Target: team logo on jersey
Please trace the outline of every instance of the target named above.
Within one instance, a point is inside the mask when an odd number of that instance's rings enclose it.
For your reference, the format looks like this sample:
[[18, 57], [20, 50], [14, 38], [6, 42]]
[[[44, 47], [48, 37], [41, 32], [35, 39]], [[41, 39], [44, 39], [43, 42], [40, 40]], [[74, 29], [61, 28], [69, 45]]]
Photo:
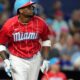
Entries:
[[28, 40], [33, 40], [38, 38], [38, 34], [34, 32], [29, 32], [31, 33], [25, 32], [27, 33], [20, 32], [16, 32], [18, 33], [13, 33], [13, 37], [15, 42], [17, 41]]

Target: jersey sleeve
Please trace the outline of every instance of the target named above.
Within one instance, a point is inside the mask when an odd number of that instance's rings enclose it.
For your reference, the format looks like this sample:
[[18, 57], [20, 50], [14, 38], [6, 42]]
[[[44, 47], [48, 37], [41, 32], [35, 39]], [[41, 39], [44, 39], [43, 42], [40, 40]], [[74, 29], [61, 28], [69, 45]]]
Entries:
[[4, 24], [4, 25], [0, 31], [0, 44], [4, 44], [8, 43], [9, 38], [8, 37], [8, 33], [7, 24]]
[[43, 26], [43, 31], [40, 37], [41, 37], [42, 41], [48, 40], [48, 37], [50, 34], [51, 33], [49, 27], [48, 29], [48, 25], [44, 22], [42, 26]]

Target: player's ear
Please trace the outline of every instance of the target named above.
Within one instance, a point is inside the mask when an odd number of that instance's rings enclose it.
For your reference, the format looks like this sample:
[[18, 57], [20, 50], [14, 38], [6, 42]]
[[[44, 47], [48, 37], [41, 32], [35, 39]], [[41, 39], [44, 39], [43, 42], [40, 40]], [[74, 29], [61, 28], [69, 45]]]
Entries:
[[23, 13], [23, 9], [19, 9], [19, 13]]

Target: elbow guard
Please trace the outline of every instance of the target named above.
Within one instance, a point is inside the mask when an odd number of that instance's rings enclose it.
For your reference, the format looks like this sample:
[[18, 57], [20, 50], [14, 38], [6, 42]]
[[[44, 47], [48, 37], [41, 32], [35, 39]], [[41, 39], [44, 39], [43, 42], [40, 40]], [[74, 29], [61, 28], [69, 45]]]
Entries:
[[42, 46], [49, 47], [51, 47], [51, 41], [49, 40], [44, 41], [42, 42]]

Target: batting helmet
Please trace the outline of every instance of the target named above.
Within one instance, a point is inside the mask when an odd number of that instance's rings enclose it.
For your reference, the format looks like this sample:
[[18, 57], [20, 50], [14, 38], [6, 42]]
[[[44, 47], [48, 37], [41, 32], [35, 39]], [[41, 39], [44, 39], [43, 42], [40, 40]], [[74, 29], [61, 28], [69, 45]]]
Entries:
[[33, 4], [35, 3], [30, 0], [16, 0], [14, 6], [14, 14], [16, 14], [19, 9], [22, 8], [23, 8], [32, 4]]

